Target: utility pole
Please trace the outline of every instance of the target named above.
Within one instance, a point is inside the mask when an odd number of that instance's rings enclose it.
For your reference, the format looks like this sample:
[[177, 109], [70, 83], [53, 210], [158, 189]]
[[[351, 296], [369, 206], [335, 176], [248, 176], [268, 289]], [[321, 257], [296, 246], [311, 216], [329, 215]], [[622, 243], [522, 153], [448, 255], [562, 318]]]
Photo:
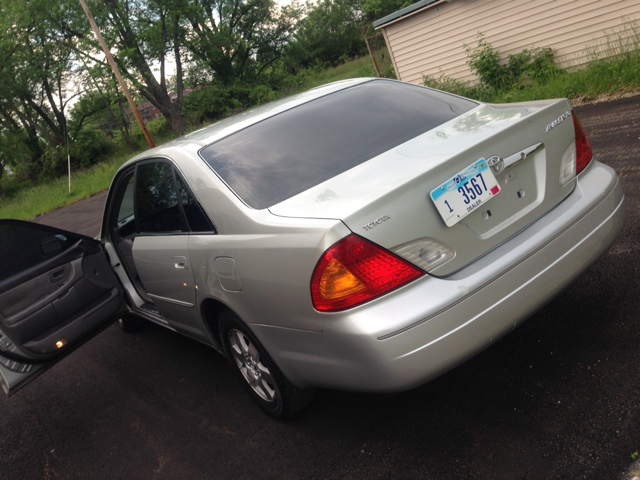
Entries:
[[79, 0], [82, 7], [100, 44], [107, 59], [113, 70], [133, 112], [150, 147], [154, 149], [155, 145], [150, 135], [145, 126], [141, 116], [137, 109], [132, 97], [109, 50], [87, 5], [85, 0]]

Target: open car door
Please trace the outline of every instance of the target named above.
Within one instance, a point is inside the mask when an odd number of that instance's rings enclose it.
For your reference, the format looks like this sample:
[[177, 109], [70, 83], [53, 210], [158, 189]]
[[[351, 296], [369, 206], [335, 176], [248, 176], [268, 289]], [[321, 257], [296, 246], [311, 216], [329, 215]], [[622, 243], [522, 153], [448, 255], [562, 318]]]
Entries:
[[116, 320], [126, 310], [122, 287], [111, 268], [105, 252], [100, 242], [85, 236], [30, 222], [0, 219], [0, 381], [5, 392], [10, 396]]

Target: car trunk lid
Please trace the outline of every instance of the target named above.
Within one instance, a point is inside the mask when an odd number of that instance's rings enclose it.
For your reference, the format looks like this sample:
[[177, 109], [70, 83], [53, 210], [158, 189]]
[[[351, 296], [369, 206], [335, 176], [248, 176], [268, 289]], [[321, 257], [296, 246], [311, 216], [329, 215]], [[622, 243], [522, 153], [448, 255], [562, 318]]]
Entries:
[[[354, 232], [390, 250], [420, 239], [431, 239], [454, 252], [454, 257], [429, 271], [432, 275], [445, 276], [458, 270], [493, 249], [550, 210], [569, 194], [575, 184], [575, 180], [560, 186], [560, 159], [573, 140], [574, 131], [570, 116], [570, 105], [565, 99], [504, 105], [482, 105], [357, 166], [268, 209], [275, 215], [294, 217], [333, 218], [341, 220]], [[494, 174], [500, 191], [484, 201], [456, 223], [448, 227], [429, 194], [482, 159], [486, 160], [495, 157], [507, 164], [502, 172]]]

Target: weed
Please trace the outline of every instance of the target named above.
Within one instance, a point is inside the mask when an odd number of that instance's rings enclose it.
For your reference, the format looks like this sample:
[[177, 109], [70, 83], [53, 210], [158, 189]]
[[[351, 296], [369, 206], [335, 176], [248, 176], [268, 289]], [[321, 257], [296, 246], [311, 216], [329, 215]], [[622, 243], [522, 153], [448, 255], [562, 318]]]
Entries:
[[453, 78], [445, 76], [443, 71], [438, 77], [423, 76], [423, 84], [428, 87], [446, 91], [452, 93], [462, 96], [470, 96], [474, 93], [472, 88], [469, 87], [466, 83]]
[[469, 59], [467, 62], [472, 71], [480, 77], [480, 80], [486, 87], [494, 89], [501, 89], [505, 86], [507, 74], [507, 68], [500, 64], [500, 58], [499, 53], [491, 44], [487, 42], [482, 33], [478, 33], [478, 46], [474, 49], [466, 44], [462, 44], [466, 54]]

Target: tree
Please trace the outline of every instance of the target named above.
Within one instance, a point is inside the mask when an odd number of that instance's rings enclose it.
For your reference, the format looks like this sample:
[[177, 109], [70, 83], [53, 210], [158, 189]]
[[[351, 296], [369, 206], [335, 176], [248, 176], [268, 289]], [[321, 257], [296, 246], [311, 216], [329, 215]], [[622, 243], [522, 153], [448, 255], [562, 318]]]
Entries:
[[[126, 101], [113, 72], [103, 70], [104, 65], [96, 65], [92, 70], [83, 61], [86, 72], [85, 84], [90, 84], [94, 89], [89, 91], [83, 96], [79, 100], [72, 111], [72, 119], [75, 125], [72, 129], [75, 133], [83, 127], [85, 121], [95, 114], [106, 113], [106, 117], [103, 121], [103, 129], [118, 128], [125, 142], [132, 153], [134, 152], [128, 126], [129, 120], [122, 103]], [[117, 109], [111, 108], [117, 104]], [[111, 77], [111, 82], [107, 81]]]
[[[104, 37], [112, 47], [112, 54], [123, 74], [135, 87], [142, 96], [160, 110], [177, 135], [185, 134], [186, 126], [182, 114], [184, 82], [184, 62], [203, 64], [209, 69], [213, 80], [227, 85], [237, 80], [253, 80], [278, 59], [295, 23], [299, 11], [295, 4], [278, 9], [273, 0], [95, 0], [91, 8]], [[169, 89], [167, 63], [170, 59], [175, 65], [175, 73], [171, 78], [175, 87], [175, 96]], [[97, 51], [97, 44], [93, 37], [84, 37], [84, 51]], [[159, 65], [159, 80], [153, 74], [153, 65]]]
[[212, 70], [215, 80], [223, 84], [229, 84], [237, 80], [252, 81], [258, 77], [271, 65], [278, 60], [294, 29], [301, 12], [296, 2], [278, 9], [275, 0], [181, 0], [181, 10], [186, 20], [182, 25], [181, 36], [184, 40], [184, 44], [196, 61], [206, 65]]
[[[124, 77], [132, 82], [138, 92], [161, 112], [177, 135], [183, 135], [186, 131], [186, 125], [181, 113], [183, 101], [182, 47], [180, 39], [180, 26], [181, 16], [178, 1], [170, 0], [97, 0], [90, 7], [105, 39], [112, 49], [112, 54]], [[167, 85], [166, 63], [169, 55], [176, 64], [176, 95], [173, 99]], [[100, 49], [93, 35], [82, 35], [84, 45], [79, 49], [86, 55], [92, 55], [92, 61], [100, 63], [95, 56]], [[160, 80], [155, 79], [152, 67], [155, 63], [159, 64]]]
[[[2, 14], [0, 20], [0, 115], [5, 159], [16, 152], [16, 138], [22, 138], [28, 154], [28, 164], [24, 170], [29, 178], [36, 178], [42, 170], [55, 169], [55, 165], [37, 164], [47, 149], [67, 145], [67, 124], [65, 112], [70, 100], [79, 93], [69, 89], [76, 77], [71, 51], [64, 47], [64, 26], [69, 24], [73, 16], [73, 12], [66, 16], [52, 16], [60, 12], [52, 9], [50, 0], [5, 0], [2, 5]], [[16, 157], [22, 160], [14, 166], [19, 169], [25, 161], [25, 150], [21, 149], [22, 153]]]
[[413, 0], [361, 0], [361, 7], [364, 19], [368, 24], [382, 18], [415, 3]]
[[327, 63], [334, 65], [343, 58], [359, 55], [366, 51], [366, 45], [363, 39], [362, 14], [359, 4], [353, 0], [321, 0], [315, 4], [307, 3], [307, 16], [300, 21], [293, 41], [287, 49], [288, 59], [305, 67], [315, 64], [323, 65]]

